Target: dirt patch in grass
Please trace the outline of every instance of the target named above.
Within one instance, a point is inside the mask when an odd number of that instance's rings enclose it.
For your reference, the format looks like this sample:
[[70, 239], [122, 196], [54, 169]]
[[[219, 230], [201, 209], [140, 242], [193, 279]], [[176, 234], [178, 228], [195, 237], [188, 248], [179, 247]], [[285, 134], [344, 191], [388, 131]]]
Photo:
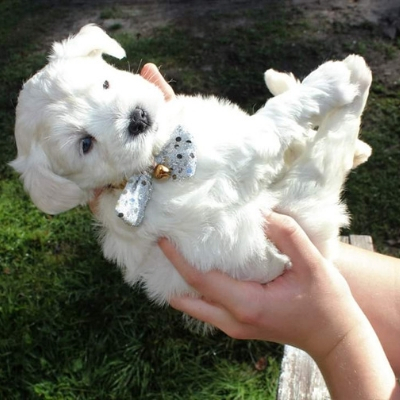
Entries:
[[[59, 40], [70, 34], [75, 33], [86, 23], [96, 23], [109, 32], [127, 33], [138, 38], [150, 36], [154, 29], [170, 25], [176, 27], [190, 27], [192, 34], [199, 36], [214, 34], [207, 30], [205, 21], [228, 13], [232, 16], [220, 23], [227, 25], [229, 29], [237, 27], [252, 27], [253, 18], [247, 18], [246, 13], [251, 10], [268, 9], [272, 14], [283, 7], [289, 12], [299, 12], [313, 29], [307, 31], [307, 39], [313, 38], [331, 42], [333, 47], [338, 42], [347, 44], [348, 52], [362, 53], [362, 43], [368, 30], [374, 30], [379, 34], [396, 42], [400, 26], [400, 5], [397, 0], [290, 0], [286, 1], [268, 0], [215, 0], [158, 0], [120, 1], [102, 0], [98, 1], [88, 0], [74, 0], [69, 2], [56, 0], [48, 0], [44, 2], [50, 7], [65, 7], [64, 17], [51, 27], [44, 44], [47, 50], [52, 40]], [[400, 54], [390, 54], [384, 59], [376, 53], [369, 48], [368, 61], [378, 79], [388, 85], [397, 85], [400, 80]]]

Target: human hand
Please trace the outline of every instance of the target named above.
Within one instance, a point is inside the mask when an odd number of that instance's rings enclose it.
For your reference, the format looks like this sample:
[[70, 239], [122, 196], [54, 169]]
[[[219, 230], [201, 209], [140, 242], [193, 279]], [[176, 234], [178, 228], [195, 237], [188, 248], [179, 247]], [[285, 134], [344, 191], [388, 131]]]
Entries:
[[[168, 101], [172, 100], [176, 96], [172, 88], [166, 81], [155, 64], [147, 63], [143, 67], [140, 74], [143, 78], [157, 86], [163, 92], [165, 100]], [[90, 209], [93, 214], [96, 214], [97, 211], [98, 199], [103, 189], [104, 188], [99, 188], [94, 190], [92, 199], [88, 203]]]
[[266, 233], [281, 251], [290, 257], [293, 264], [292, 268], [273, 281], [263, 285], [255, 282], [240, 282], [218, 271], [202, 273], [190, 266], [166, 239], [160, 239], [159, 245], [165, 254], [183, 277], [201, 296], [200, 298], [188, 297], [175, 297], [170, 300], [171, 306], [200, 320], [212, 324], [234, 338], [247, 339], [257, 339], [290, 344], [303, 349], [317, 357], [329, 352], [357, 323], [358, 319], [364, 317], [352, 296], [347, 283], [335, 267], [322, 256], [296, 222], [288, 216], [272, 213], [267, 220]]

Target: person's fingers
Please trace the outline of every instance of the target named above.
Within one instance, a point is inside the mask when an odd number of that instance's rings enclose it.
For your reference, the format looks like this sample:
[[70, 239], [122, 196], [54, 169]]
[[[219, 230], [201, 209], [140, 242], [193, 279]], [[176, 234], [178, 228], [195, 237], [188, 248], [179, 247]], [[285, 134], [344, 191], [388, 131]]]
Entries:
[[201, 321], [209, 323], [215, 326], [221, 325], [223, 320], [229, 319], [227, 311], [222, 308], [214, 303], [210, 303], [201, 298], [197, 297], [185, 296], [181, 296], [179, 297], [174, 297], [169, 300], [169, 304], [174, 308], [187, 314]]
[[231, 277], [219, 271], [210, 271], [206, 273], [202, 273], [188, 263], [169, 241], [163, 238], [158, 242], [161, 249], [187, 283], [208, 300], [215, 303], [223, 306], [240, 319], [242, 314], [246, 314], [248, 310], [245, 305], [249, 303], [249, 296], [253, 296], [257, 295], [257, 291], [261, 292], [263, 289], [260, 284], [253, 282], [246, 282], [238, 281]]
[[247, 325], [240, 322], [225, 308], [213, 303], [210, 303], [201, 298], [197, 298], [186, 296], [176, 297], [170, 299], [170, 305], [174, 308], [187, 314], [203, 322], [211, 324], [233, 338], [240, 339], [252, 339], [256, 338], [255, 330], [252, 325]]
[[159, 87], [163, 93], [166, 101], [168, 101], [175, 97], [175, 94], [172, 88], [165, 80], [158, 69], [155, 64], [147, 63], [143, 67], [140, 74], [145, 79]]
[[296, 222], [293, 218], [285, 215], [273, 212], [266, 217], [265, 234], [271, 240], [282, 253], [290, 257], [290, 258], [295, 265], [307, 265], [312, 268], [315, 266], [317, 268], [324, 260], [322, 256], [318, 250], [310, 240], [307, 235]]
[[103, 190], [103, 188], [98, 188], [94, 190], [93, 194], [93, 198], [88, 203], [90, 211], [94, 214], [96, 214], [98, 210], [98, 205], [99, 197]]

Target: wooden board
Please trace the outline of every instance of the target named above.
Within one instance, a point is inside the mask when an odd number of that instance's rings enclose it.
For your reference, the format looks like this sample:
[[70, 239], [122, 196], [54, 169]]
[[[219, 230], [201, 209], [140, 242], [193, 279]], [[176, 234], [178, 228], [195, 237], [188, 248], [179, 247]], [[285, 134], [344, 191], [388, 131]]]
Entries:
[[279, 400], [330, 400], [331, 398], [321, 373], [312, 358], [305, 352], [297, 348], [286, 345], [284, 348], [284, 354], [281, 366], [281, 372], [279, 380], [277, 398]]

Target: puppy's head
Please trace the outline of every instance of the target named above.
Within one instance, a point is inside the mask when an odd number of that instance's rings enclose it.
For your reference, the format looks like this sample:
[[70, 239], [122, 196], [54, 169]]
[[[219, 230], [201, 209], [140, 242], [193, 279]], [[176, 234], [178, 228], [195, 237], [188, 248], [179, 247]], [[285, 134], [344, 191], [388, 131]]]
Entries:
[[53, 51], [46, 66], [25, 83], [19, 96], [16, 114], [15, 134], [18, 152], [17, 158], [10, 164], [21, 174], [25, 188], [38, 208], [47, 213], [52, 214], [63, 212], [87, 201], [93, 189], [110, 184], [117, 184], [146, 167], [151, 159], [153, 146], [158, 127], [158, 113], [164, 101], [161, 91], [138, 75], [116, 69], [101, 59], [103, 53], [122, 59], [126, 54], [120, 45], [99, 28], [93, 25], [87, 25], [75, 36], [53, 45]]

